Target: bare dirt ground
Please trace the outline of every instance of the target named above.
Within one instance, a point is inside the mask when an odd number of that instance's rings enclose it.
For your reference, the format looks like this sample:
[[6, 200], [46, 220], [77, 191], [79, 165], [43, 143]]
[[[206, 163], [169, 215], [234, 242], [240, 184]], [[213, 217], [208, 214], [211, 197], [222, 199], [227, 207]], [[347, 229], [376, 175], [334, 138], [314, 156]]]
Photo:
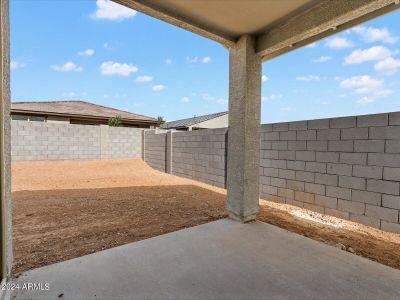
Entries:
[[[166, 174], [153, 170], [140, 160], [120, 160], [118, 161], [103, 161], [13, 162], [12, 169], [13, 187], [14, 273], [81, 256], [105, 249], [216, 220], [227, 216], [225, 205], [226, 198], [225, 191], [202, 183]], [[389, 266], [400, 269], [400, 235], [387, 233], [358, 224], [322, 215], [291, 206], [261, 201], [260, 212], [257, 219], [366, 257]]]

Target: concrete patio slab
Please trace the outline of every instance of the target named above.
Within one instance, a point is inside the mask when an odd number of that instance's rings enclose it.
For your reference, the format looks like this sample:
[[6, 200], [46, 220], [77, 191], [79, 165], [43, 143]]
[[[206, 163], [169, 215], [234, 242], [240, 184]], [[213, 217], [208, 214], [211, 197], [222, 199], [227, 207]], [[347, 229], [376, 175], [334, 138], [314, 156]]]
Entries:
[[393, 269], [262, 222], [243, 224], [225, 219], [206, 224], [103, 251], [75, 259], [32, 270], [22, 274], [16, 281], [19, 285], [29, 282], [50, 284], [50, 291], [34, 291], [20, 290], [15, 299], [56, 299], [62, 293], [62, 299], [400, 299], [400, 271]]

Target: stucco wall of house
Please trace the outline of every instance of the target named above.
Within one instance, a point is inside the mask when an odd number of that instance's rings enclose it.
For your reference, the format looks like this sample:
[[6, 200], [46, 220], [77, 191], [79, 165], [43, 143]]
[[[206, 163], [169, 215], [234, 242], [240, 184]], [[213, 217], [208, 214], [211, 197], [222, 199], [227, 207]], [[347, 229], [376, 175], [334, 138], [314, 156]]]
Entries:
[[216, 118], [202, 122], [196, 124], [191, 127], [214, 129], [212, 128], [224, 128], [228, 127], [228, 123], [229, 117], [227, 113], [226, 115], [220, 116]]
[[58, 116], [48, 116], [46, 120], [47, 123], [70, 123], [70, 118], [66, 117]]

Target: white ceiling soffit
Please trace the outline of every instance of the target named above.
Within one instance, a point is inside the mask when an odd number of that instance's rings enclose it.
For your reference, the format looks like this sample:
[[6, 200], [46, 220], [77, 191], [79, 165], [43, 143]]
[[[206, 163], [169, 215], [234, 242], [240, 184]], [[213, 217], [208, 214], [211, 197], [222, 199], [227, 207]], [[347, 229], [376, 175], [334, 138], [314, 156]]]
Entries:
[[228, 48], [234, 45], [237, 39], [244, 34], [251, 34], [257, 37], [256, 51], [266, 60], [288, 52], [341, 31], [400, 8], [399, 0], [112, 0], [126, 6], [218, 42]]

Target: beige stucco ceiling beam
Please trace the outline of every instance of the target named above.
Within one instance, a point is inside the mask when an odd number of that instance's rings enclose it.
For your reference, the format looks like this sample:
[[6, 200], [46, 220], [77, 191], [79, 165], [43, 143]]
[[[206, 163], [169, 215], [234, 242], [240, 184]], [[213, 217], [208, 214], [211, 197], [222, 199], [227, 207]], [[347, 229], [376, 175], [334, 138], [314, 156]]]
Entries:
[[228, 35], [224, 33], [218, 31], [212, 28], [207, 28], [206, 26], [198, 24], [195, 21], [191, 20], [184, 16], [179, 15], [174, 12], [172, 8], [168, 9], [159, 7], [156, 3], [144, 0], [112, 0], [115, 2], [158, 19], [192, 32], [220, 43], [224, 46], [228, 48], [232, 47], [236, 42], [236, 38]]
[[283, 21], [272, 26], [263, 33], [257, 36], [257, 53], [265, 60], [272, 58], [308, 44], [352, 27], [359, 24], [400, 8], [399, 0], [351, 0], [347, 1], [339, 0], [323, 0], [310, 8]]

